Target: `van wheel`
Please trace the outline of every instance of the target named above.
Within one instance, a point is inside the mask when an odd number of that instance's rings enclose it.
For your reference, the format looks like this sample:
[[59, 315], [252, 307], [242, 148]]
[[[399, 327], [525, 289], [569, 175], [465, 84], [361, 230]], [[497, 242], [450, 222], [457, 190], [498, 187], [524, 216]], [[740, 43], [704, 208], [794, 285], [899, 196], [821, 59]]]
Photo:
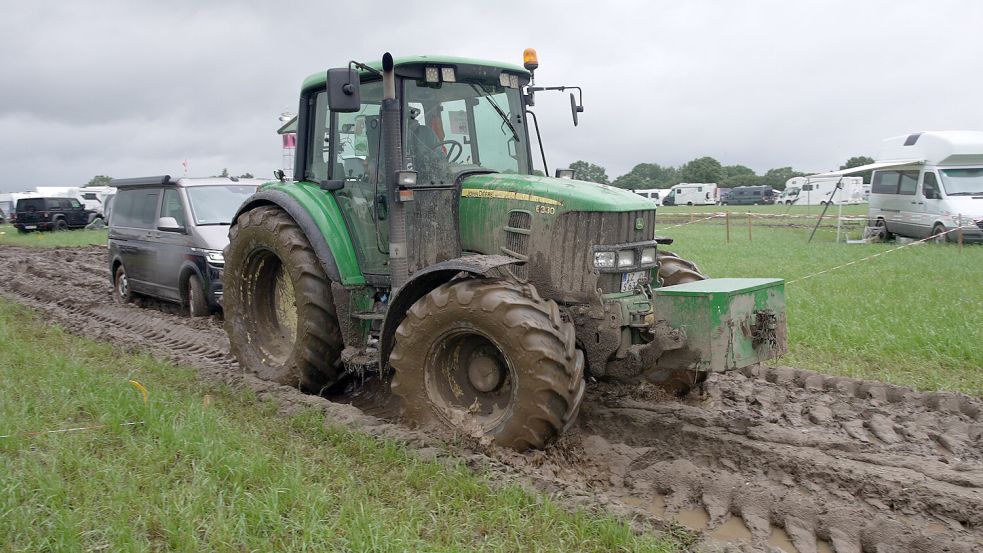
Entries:
[[947, 228], [941, 223], [936, 223], [932, 231], [932, 235], [936, 243], [944, 243], [948, 241], [948, 235], [946, 234]]
[[119, 303], [123, 303], [123, 304], [131, 302], [133, 298], [133, 293], [130, 288], [127, 275], [123, 265], [121, 263], [115, 271], [114, 284], [114, 299]]
[[64, 219], [58, 219], [55, 224], [54, 230], [57, 231], [65, 231], [69, 230], [69, 227], [67, 223]]
[[879, 230], [877, 234], [880, 239], [886, 241], [893, 239], [894, 235], [887, 230], [886, 223], [885, 219], [877, 219], [874, 226]]
[[691, 202], [687, 202], [687, 206], [693, 206], [693, 203]]
[[189, 313], [191, 318], [208, 316], [210, 312], [206, 299], [203, 285], [200, 278], [195, 274], [191, 274], [188, 279], [187, 286], [187, 295], [189, 307]]

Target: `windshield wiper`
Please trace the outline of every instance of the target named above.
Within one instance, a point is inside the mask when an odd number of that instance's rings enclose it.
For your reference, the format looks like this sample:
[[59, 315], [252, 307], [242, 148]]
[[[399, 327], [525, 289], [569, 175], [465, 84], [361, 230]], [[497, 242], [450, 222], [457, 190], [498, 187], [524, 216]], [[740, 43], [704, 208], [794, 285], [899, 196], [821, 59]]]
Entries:
[[486, 98], [493, 108], [507, 125], [512, 133], [514, 138], [517, 142], [521, 142], [517, 131], [505, 113], [490, 96], [482, 92], [473, 82], [469, 85], [478, 93], [479, 97]]

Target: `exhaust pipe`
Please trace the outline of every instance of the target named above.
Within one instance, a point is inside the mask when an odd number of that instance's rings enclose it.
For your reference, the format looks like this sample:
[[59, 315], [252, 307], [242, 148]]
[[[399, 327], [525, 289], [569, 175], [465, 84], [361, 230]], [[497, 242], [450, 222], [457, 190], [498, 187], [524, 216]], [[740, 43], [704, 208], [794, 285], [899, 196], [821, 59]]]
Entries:
[[391, 286], [394, 291], [400, 288], [408, 279], [407, 244], [404, 206], [399, 200], [397, 172], [402, 168], [402, 159], [399, 104], [396, 98], [396, 93], [393, 56], [388, 51], [382, 57], [383, 99], [381, 108], [382, 120], [382, 135], [385, 172], [385, 181], [389, 211], [389, 249], [391, 280]]

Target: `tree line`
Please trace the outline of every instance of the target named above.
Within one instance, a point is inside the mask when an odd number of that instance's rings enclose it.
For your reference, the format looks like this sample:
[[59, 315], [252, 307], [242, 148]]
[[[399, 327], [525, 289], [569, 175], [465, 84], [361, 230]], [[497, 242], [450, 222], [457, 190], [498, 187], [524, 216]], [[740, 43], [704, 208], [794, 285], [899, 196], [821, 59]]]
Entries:
[[[659, 188], [666, 189], [682, 182], [715, 183], [724, 187], [767, 185], [777, 190], [783, 190], [788, 179], [798, 176], [804, 176], [808, 174], [789, 167], [772, 168], [760, 175], [750, 168], [742, 165], [723, 165], [713, 157], [703, 156], [692, 160], [678, 167], [661, 165], [657, 163], [641, 163], [634, 166], [630, 171], [611, 180], [604, 167], [582, 160], [571, 163], [569, 167], [575, 171], [577, 179], [611, 185], [616, 187], [635, 190]], [[853, 156], [840, 166], [840, 170], [874, 163], [873, 159], [867, 156]], [[870, 170], [856, 175], [864, 177], [865, 182], [870, 182]]]

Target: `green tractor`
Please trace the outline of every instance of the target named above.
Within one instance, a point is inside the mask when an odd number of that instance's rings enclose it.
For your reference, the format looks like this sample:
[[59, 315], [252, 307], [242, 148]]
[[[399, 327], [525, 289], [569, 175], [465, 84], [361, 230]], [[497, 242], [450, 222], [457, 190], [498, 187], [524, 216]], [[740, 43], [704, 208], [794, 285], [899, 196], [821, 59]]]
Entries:
[[[224, 277], [224, 311], [232, 352], [246, 371], [314, 393], [335, 393], [356, 378], [379, 377], [400, 401], [404, 419], [420, 425], [439, 424], [518, 450], [544, 447], [575, 422], [588, 378], [654, 384], [684, 395], [711, 372], [739, 368], [780, 355], [785, 349], [784, 288], [779, 279], [706, 279], [694, 265], [661, 248], [672, 240], [655, 236], [655, 204], [629, 191], [573, 179], [570, 170], [558, 170], [555, 179], [535, 174], [530, 136], [529, 121], [539, 130], [532, 107], [536, 92], [579, 87], [535, 87], [536, 53], [527, 50], [523, 66], [450, 57], [383, 58], [381, 64], [351, 64], [306, 78], [301, 91], [294, 181], [270, 182], [244, 203], [231, 225]], [[583, 104], [571, 92], [574, 124]]]

